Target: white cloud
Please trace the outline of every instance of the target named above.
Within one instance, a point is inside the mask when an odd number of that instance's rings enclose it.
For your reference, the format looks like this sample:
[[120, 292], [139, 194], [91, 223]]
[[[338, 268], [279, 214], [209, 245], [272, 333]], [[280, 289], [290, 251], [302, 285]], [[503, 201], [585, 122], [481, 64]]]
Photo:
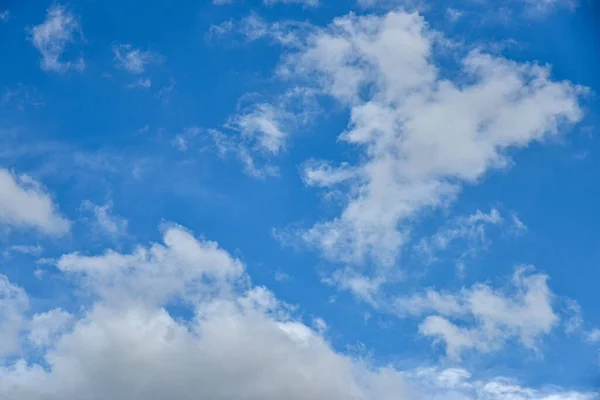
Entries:
[[42, 24], [34, 26], [31, 30], [31, 40], [34, 45], [42, 55], [41, 68], [46, 71], [63, 72], [69, 69], [83, 70], [86, 66], [82, 57], [75, 61], [66, 61], [62, 60], [63, 54], [69, 45], [74, 43], [76, 38], [76, 34], [82, 35], [79, 23], [75, 16], [63, 6], [57, 5], [53, 5], [48, 9], [46, 19]]
[[126, 235], [128, 222], [127, 220], [112, 213], [113, 203], [111, 199], [104, 205], [97, 205], [88, 200], [84, 200], [81, 205], [82, 210], [92, 213], [93, 217], [92, 223], [94, 228], [98, 231], [111, 237], [115, 238]]
[[[383, 399], [398, 395], [405, 387], [399, 372], [381, 372], [333, 351], [317, 331], [289, 317], [285, 307], [266, 289], [248, 286], [243, 264], [218, 247], [217, 243], [198, 240], [181, 227], [173, 226], [164, 231], [164, 245], [155, 244], [147, 248], [140, 247], [132, 255], [110, 252], [94, 257], [72, 254], [64, 256], [56, 263], [62, 272], [82, 276], [81, 283], [101, 297], [66, 333], [58, 335], [70, 321], [70, 316], [59, 310], [33, 316], [30, 340], [48, 348], [44, 356], [48, 369], [20, 360], [0, 369], [0, 397], [9, 400], [76, 398], [98, 399], [108, 397], [117, 400], [135, 396], [150, 399], [174, 398], [191, 400], [201, 393], [208, 398], [235, 399], [281, 399], [363, 398]], [[162, 307], [175, 298], [191, 303], [196, 318], [185, 323], [174, 320]], [[315, 325], [322, 331], [326, 325], [318, 320]], [[124, 289], [115, 298], [116, 288]]]
[[148, 64], [160, 61], [160, 56], [156, 53], [149, 51], [143, 51], [134, 47], [129, 44], [120, 44], [113, 47], [114, 59], [118, 66], [133, 74], [141, 74], [145, 72], [145, 69]]
[[[332, 98], [349, 107], [350, 117], [347, 129], [338, 136], [339, 141], [356, 149], [360, 162], [343, 164], [340, 168], [327, 161], [314, 161], [304, 169], [304, 178], [308, 185], [330, 187], [337, 182], [347, 185], [345, 206], [336, 218], [320, 221], [299, 236], [317, 248], [330, 260], [353, 264], [363, 264], [371, 260], [376, 265], [389, 267], [395, 264], [399, 251], [410, 237], [410, 223], [424, 210], [446, 204], [459, 194], [463, 183], [478, 183], [490, 169], [508, 167], [512, 162], [507, 152], [561, 134], [563, 126], [575, 124], [583, 117], [577, 99], [583, 90], [568, 82], [552, 82], [549, 68], [530, 63], [519, 63], [476, 51], [468, 53], [460, 63], [461, 82], [453, 82], [440, 72], [440, 67], [434, 63], [436, 50], [444, 42], [440, 34], [431, 30], [418, 14], [395, 11], [380, 17], [351, 15], [337, 19], [325, 29], [317, 29], [305, 39], [305, 46], [284, 56], [280, 72], [286, 79], [295, 79]], [[375, 274], [387, 273], [381, 267]]]
[[512, 281], [513, 287], [505, 290], [498, 290], [484, 284], [477, 284], [470, 288], [466, 288], [457, 293], [441, 293], [430, 289], [423, 293], [406, 298], [397, 298], [394, 305], [399, 315], [426, 316], [418, 328], [422, 334], [444, 342], [446, 346], [447, 356], [458, 359], [464, 350], [494, 351], [500, 349], [508, 339], [517, 338], [525, 348], [536, 350], [537, 342], [541, 336], [547, 334], [558, 324], [559, 318], [552, 305], [554, 296], [547, 284], [548, 276], [541, 274], [535, 274], [523, 266], [514, 273]]
[[241, 262], [232, 258], [215, 243], [208, 241], [197, 241], [189, 232], [178, 226], [171, 226], [164, 231], [164, 245], [154, 244], [148, 248], [138, 247], [132, 254], [121, 254], [110, 250], [99, 256], [86, 256], [76, 253], [64, 255], [57, 262], [57, 266], [62, 272], [79, 275], [85, 285], [89, 285], [89, 289], [106, 298], [135, 298], [159, 304], [174, 295], [182, 296], [186, 294], [192, 296], [203, 294], [196, 292], [195, 287], [202, 288], [201, 282], [205, 277], [223, 283], [240, 276], [244, 270]]
[[17, 176], [5, 169], [0, 169], [0, 223], [16, 228], [32, 228], [49, 235], [62, 235], [68, 233], [70, 229], [70, 222], [60, 215], [51, 197], [41, 186], [38, 182], [26, 175]]
[[2, 10], [4, 11], [0, 11], [0, 22], [6, 22], [9, 18], [10, 14], [9, 10]]

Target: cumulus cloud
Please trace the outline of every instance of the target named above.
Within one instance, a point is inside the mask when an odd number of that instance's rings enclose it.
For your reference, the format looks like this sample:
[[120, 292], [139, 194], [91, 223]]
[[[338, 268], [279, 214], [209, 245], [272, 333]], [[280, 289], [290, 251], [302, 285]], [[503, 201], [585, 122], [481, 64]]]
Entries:
[[57, 72], [63, 72], [69, 69], [84, 70], [85, 64], [83, 57], [73, 61], [67, 61], [63, 60], [63, 54], [69, 45], [75, 43], [77, 34], [81, 35], [81, 30], [80, 25], [77, 19], [66, 7], [55, 4], [49, 8], [44, 22], [31, 28], [31, 40], [33, 44], [42, 55], [41, 66], [42, 70]]
[[48, 235], [62, 235], [68, 233], [70, 229], [70, 222], [60, 214], [51, 197], [39, 183], [26, 175], [17, 176], [5, 169], [0, 169], [0, 222], [8, 227], [24, 229], [25, 228], [34, 229]]
[[345, 205], [337, 217], [320, 221], [299, 234], [303, 240], [319, 249], [327, 259], [352, 265], [372, 264], [379, 266], [372, 274], [385, 274], [396, 262], [400, 250], [410, 238], [410, 224], [424, 210], [447, 204], [459, 194], [463, 183], [478, 183], [489, 170], [509, 167], [512, 162], [507, 150], [521, 148], [559, 134], [582, 118], [579, 97], [583, 90], [569, 82], [552, 81], [549, 67], [528, 63], [518, 63], [478, 51], [466, 53], [452, 76], [461, 76], [455, 82], [436, 65], [437, 50], [444, 42], [439, 33], [432, 31], [422, 17], [415, 13], [395, 11], [382, 16], [362, 16], [350, 15], [336, 19], [326, 28], [316, 29], [305, 37], [301, 49], [291, 48], [284, 58], [278, 72], [287, 79], [294, 79], [348, 107], [350, 116], [347, 129], [339, 134], [338, 141], [357, 150], [358, 162], [348, 162], [339, 166], [329, 160], [314, 160], [302, 170], [307, 185], [335, 189], [341, 185]]
[[399, 315], [426, 316], [418, 328], [421, 334], [443, 341], [446, 346], [447, 356], [458, 359], [464, 350], [478, 350], [486, 352], [500, 349], [509, 338], [516, 338], [527, 348], [535, 350], [538, 340], [541, 336], [549, 333], [559, 322], [559, 317], [553, 308], [553, 294], [547, 284], [548, 275], [532, 273], [531, 268], [521, 267], [513, 274], [511, 290], [497, 290], [485, 284], [478, 284], [470, 288], [465, 288], [458, 293], [438, 292], [431, 289], [411, 297], [403, 297], [397, 298], [394, 305]]
[[[290, 317], [286, 309], [266, 288], [249, 286], [242, 262], [235, 259], [213, 242], [199, 240], [183, 228], [173, 225], [164, 231], [164, 243], [139, 248], [132, 255], [109, 252], [99, 256], [65, 255], [57, 261], [58, 268], [66, 274], [81, 277], [78, 281], [98, 294], [98, 300], [67, 332], [56, 336], [70, 321], [70, 316], [59, 310], [33, 316], [30, 339], [48, 348], [44, 357], [48, 367], [19, 360], [0, 369], [0, 394], [3, 399], [12, 400], [76, 398], [101, 399], [108, 397], [118, 400], [135, 396], [150, 399], [174, 398], [181, 399], [197, 398], [199, 392], [208, 398], [237, 399], [278, 399], [283, 397], [295, 399], [350, 398], [395, 399], [405, 388], [400, 372], [374, 369], [332, 350], [319, 332]], [[191, 303], [195, 317], [188, 322], [176, 321], [163, 307], [175, 298]]]

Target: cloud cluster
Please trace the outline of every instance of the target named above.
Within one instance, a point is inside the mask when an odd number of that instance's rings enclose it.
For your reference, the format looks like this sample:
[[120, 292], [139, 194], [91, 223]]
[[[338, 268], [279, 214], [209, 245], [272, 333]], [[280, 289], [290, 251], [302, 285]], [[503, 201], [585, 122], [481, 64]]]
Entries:
[[[512, 162], [508, 152], [559, 135], [582, 118], [579, 100], [585, 89], [565, 81], [552, 81], [550, 68], [533, 63], [519, 63], [477, 50], [463, 53], [458, 49], [455, 69], [447, 71], [441, 68], [440, 61], [448, 41], [438, 32], [432, 30], [418, 13], [392, 11], [380, 16], [352, 14], [337, 18], [326, 28], [278, 22], [270, 26], [258, 17], [248, 17], [239, 27], [229, 26], [228, 31], [239, 31], [252, 40], [268, 37], [283, 45], [285, 50], [278, 71], [280, 77], [316, 97], [329, 97], [348, 109], [350, 116], [347, 127], [338, 137], [338, 141], [356, 150], [356, 160], [337, 164], [328, 160], [309, 160], [302, 168], [303, 181], [309, 186], [325, 189], [327, 197], [333, 192], [346, 203], [334, 219], [320, 221], [298, 234], [303, 241], [317, 248], [329, 260], [350, 265], [377, 265], [367, 278], [385, 280], [388, 270], [396, 263], [400, 250], [411, 238], [411, 224], [425, 210], [449, 204], [459, 193], [463, 184], [479, 182], [489, 170], [509, 167]], [[272, 122], [266, 129], [255, 123], [265, 139], [288, 137]], [[278, 114], [269, 113], [269, 121], [276, 121]], [[252, 159], [252, 152], [245, 148], [246, 159]], [[289, 113], [290, 109], [280, 110], [279, 117]]]
[[[199, 239], [179, 225], [164, 228], [163, 243], [139, 247], [133, 253], [125, 254], [109, 251], [97, 256], [86, 256], [75, 253], [64, 255], [55, 262], [58, 270], [92, 295], [92, 303], [74, 315], [58, 308], [27, 317], [28, 300], [24, 290], [14, 286], [4, 277], [0, 280], [1, 333], [3, 354], [19, 355], [19, 346], [34, 346], [40, 349], [42, 358], [13, 357], [0, 366], [0, 397], [7, 400], [58, 400], [68, 398], [87, 400], [144, 398], [148, 400], [170, 398], [180, 400], [204, 398], [230, 400], [264, 400], [285, 398], [303, 400], [337, 399], [376, 400], [441, 398], [450, 399], [468, 399], [476, 395], [482, 399], [589, 399], [589, 395], [563, 392], [555, 388], [551, 392], [530, 390], [508, 380], [472, 381], [468, 371], [425, 369], [404, 372], [391, 366], [375, 367], [360, 359], [335, 351], [325, 338], [325, 323], [319, 319], [313, 329], [294, 317], [290, 309], [265, 288], [251, 285], [243, 264], [213, 242]], [[183, 312], [191, 313], [192, 317], [183, 319], [173, 316]]]
[[316, 28], [302, 39], [303, 45], [290, 48], [279, 67], [280, 76], [299, 82], [347, 107], [350, 115], [347, 129], [339, 134], [338, 140], [356, 150], [358, 160], [337, 165], [327, 160], [311, 160], [302, 171], [307, 185], [339, 191], [346, 202], [338, 217], [320, 221], [299, 234], [303, 240], [319, 249], [327, 259], [350, 265], [377, 265], [368, 278], [384, 277], [396, 262], [399, 252], [410, 238], [411, 223], [425, 210], [447, 204], [457, 196], [463, 184], [478, 182], [489, 170], [511, 166], [508, 150], [521, 148], [557, 135], [582, 118], [578, 97], [585, 91], [569, 82], [552, 81], [548, 67], [530, 63], [519, 63], [478, 51], [471, 51], [459, 57], [455, 71], [443, 73], [437, 61], [446, 42], [440, 33], [431, 30], [420, 14], [393, 11], [381, 16], [364, 16], [350, 15], [338, 18], [326, 28]]

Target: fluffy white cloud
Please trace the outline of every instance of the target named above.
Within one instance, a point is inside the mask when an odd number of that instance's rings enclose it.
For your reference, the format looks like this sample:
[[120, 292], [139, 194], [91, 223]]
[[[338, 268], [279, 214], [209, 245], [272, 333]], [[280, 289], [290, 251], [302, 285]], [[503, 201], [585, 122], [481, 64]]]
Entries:
[[42, 188], [40, 184], [27, 175], [17, 176], [5, 169], [0, 169], [0, 223], [16, 228], [32, 228], [49, 235], [62, 235], [68, 233], [70, 229], [70, 222], [60, 215], [49, 194]]
[[464, 182], [476, 183], [491, 169], [510, 166], [509, 149], [526, 147], [531, 143], [559, 135], [564, 127], [578, 122], [582, 116], [578, 98], [583, 89], [568, 82], [558, 82], [551, 80], [549, 68], [532, 63], [519, 63], [477, 51], [466, 54], [460, 62], [457, 70], [448, 75], [436, 64], [437, 50], [445, 41], [438, 32], [433, 32], [419, 14], [395, 11], [382, 16], [349, 16], [338, 18], [328, 27], [315, 30], [305, 38], [303, 46], [298, 51], [291, 50], [284, 58], [279, 72], [288, 79], [296, 79], [333, 98], [350, 109], [350, 118], [347, 129], [339, 135], [339, 141], [356, 149], [361, 161], [337, 166], [330, 162], [313, 160], [304, 169], [304, 180], [308, 185], [342, 190], [346, 203], [337, 218], [321, 221], [300, 234], [303, 240], [317, 247], [328, 259], [350, 264], [363, 264], [370, 261], [381, 267], [372, 274], [387, 274], [385, 267], [393, 266], [400, 250], [410, 237], [410, 225], [422, 210], [446, 204], [458, 195]]
[[55, 4], [48, 9], [46, 19], [42, 24], [34, 26], [31, 30], [31, 40], [34, 45], [42, 55], [41, 68], [46, 71], [63, 72], [71, 68], [79, 70], [83, 70], [85, 66], [84, 61], [82, 57], [75, 61], [66, 61], [62, 60], [63, 54], [69, 45], [75, 42], [76, 34], [81, 34], [79, 22], [73, 14], [63, 6]]
[[215, 280], [220, 284], [217, 288], [223, 288], [226, 282], [240, 277], [243, 272], [243, 266], [240, 261], [232, 258], [215, 243], [208, 241], [198, 241], [186, 230], [176, 225], [166, 229], [164, 233], [164, 244], [154, 244], [148, 248], [138, 247], [132, 254], [123, 254], [110, 250], [100, 256], [89, 256], [73, 253], [62, 256], [55, 265], [63, 272], [77, 275], [85, 286], [101, 297], [113, 301], [122, 301], [122, 299], [134, 299], [154, 304], [162, 304], [174, 296], [183, 297], [193, 297], [207, 295], [200, 290], [207, 286], [201, 284], [204, 279]]
[[154, 52], [141, 50], [136, 48], [129, 44], [120, 44], [113, 47], [114, 59], [118, 66], [133, 74], [141, 74], [145, 72], [146, 65], [160, 61], [160, 56]]
[[459, 358], [462, 351], [468, 350], [492, 351], [501, 348], [508, 339], [515, 337], [527, 348], [536, 349], [537, 340], [543, 335], [548, 333], [559, 323], [559, 318], [552, 305], [554, 296], [547, 284], [548, 276], [531, 273], [530, 268], [522, 267], [514, 273], [512, 281], [513, 287], [505, 290], [498, 290], [484, 284], [478, 284], [470, 288], [466, 288], [457, 293], [438, 292], [431, 289], [411, 297], [395, 299], [394, 307], [400, 315], [426, 316], [418, 328], [422, 334], [445, 342], [448, 357]]
[[[46, 368], [20, 360], [0, 369], [0, 397], [9, 400], [80, 398], [93, 400], [109, 397], [116, 400], [137, 397], [149, 399], [196, 399], [199, 393], [205, 398], [238, 399], [291, 399], [354, 398], [391, 399], [403, 395], [404, 382], [399, 372], [387, 369], [373, 370], [360, 362], [333, 351], [319, 333], [289, 316], [285, 308], [267, 289], [248, 286], [243, 265], [212, 242], [199, 241], [181, 227], [169, 227], [164, 234], [165, 245], [156, 244], [129, 254], [110, 252], [94, 257], [67, 255], [56, 262], [64, 273], [84, 276], [81, 282], [101, 296], [67, 333], [57, 336], [70, 321], [70, 316], [59, 310], [33, 316], [30, 340], [48, 348], [45, 355]], [[177, 321], [162, 307], [175, 298], [192, 302], [195, 318], [187, 322]], [[118, 298], [109, 289], [123, 288]]]

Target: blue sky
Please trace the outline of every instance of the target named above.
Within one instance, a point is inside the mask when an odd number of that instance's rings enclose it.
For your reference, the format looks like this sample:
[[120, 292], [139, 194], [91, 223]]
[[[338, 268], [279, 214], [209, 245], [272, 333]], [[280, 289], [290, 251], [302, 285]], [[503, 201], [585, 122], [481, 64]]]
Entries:
[[597, 129], [600, 106], [598, 5], [586, 0], [451, 0], [360, 0], [353, 2], [306, 0], [143, 2], [137, 0], [48, 2], [0, 1], [0, 263], [0, 398], [9, 400], [108, 399], [366, 399], [596, 399], [600, 356], [600, 322], [597, 291], [600, 227]]

